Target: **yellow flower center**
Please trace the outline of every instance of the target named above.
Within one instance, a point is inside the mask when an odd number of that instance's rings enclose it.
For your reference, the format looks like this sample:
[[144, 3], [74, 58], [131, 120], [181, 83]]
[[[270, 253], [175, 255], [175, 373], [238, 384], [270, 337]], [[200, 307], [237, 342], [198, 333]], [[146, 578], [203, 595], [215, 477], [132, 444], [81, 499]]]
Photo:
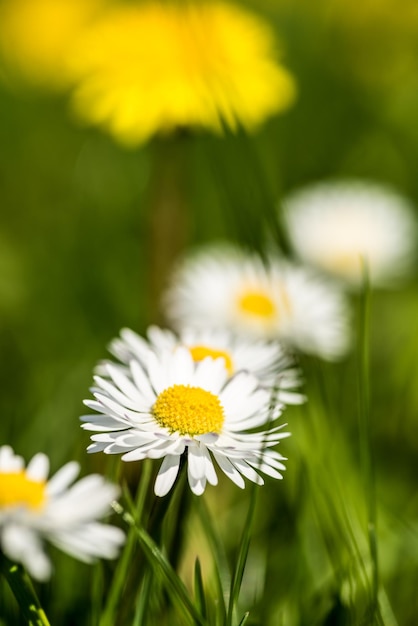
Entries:
[[225, 366], [229, 374], [232, 376], [234, 369], [231, 357], [226, 351], [221, 350], [213, 349], [209, 347], [201, 345], [195, 345], [197, 346], [190, 347], [189, 350], [191, 354], [194, 361], [197, 362], [202, 361], [205, 357], [210, 357], [214, 359], [223, 358], [225, 362]]
[[224, 421], [224, 411], [219, 399], [215, 394], [201, 388], [182, 385], [173, 385], [159, 394], [152, 410], [154, 417], [161, 426], [166, 428], [172, 433], [177, 432], [183, 435], [188, 435], [192, 436], [221, 431]]
[[262, 291], [260, 290], [248, 290], [239, 296], [238, 302], [238, 306], [241, 311], [242, 312], [249, 315], [266, 319], [272, 319], [276, 314], [276, 306], [271, 297]]
[[46, 495], [45, 482], [35, 481], [28, 477], [24, 471], [17, 471], [19, 472], [0, 473], [0, 508], [21, 506], [33, 509], [40, 509], [44, 504], [46, 500]]

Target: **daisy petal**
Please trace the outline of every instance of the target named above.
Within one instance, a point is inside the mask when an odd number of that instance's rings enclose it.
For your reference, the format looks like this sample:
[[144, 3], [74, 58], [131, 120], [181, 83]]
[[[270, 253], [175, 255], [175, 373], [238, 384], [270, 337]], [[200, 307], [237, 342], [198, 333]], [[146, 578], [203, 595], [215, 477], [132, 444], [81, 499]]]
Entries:
[[180, 456], [176, 455], [169, 455], [164, 458], [162, 463], [155, 482], [154, 491], [157, 496], [163, 497], [170, 491], [176, 479], [178, 473], [180, 461]]
[[47, 456], [42, 453], [37, 453], [31, 460], [28, 464], [26, 470], [27, 475], [31, 480], [38, 481], [45, 481], [48, 475], [49, 471], [49, 460]]
[[236, 485], [242, 489], [246, 488], [245, 487], [245, 483], [241, 475], [227, 458], [221, 454], [213, 452], [215, 458], [218, 464], [221, 469]]
[[79, 475], [80, 467], [78, 463], [74, 461], [75, 462], [70, 462], [65, 465], [58, 471], [54, 475], [48, 482], [48, 492], [49, 496], [55, 496], [59, 494], [65, 490], [75, 479]]

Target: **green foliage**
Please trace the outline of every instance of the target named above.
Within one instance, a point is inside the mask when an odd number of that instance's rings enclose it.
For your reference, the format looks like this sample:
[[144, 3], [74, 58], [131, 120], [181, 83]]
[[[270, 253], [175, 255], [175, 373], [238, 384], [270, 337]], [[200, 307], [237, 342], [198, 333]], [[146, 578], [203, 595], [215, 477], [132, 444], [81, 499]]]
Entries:
[[[418, 557], [418, 498], [416, 492], [416, 460], [418, 445], [417, 280], [394, 291], [372, 293], [371, 308], [352, 299], [356, 347], [343, 363], [329, 364], [301, 356], [308, 403], [285, 410], [292, 437], [282, 446], [290, 462], [283, 483], [268, 479], [261, 489], [242, 491], [222, 480], [199, 498], [183, 493], [181, 483], [172, 498], [153, 511], [153, 463], [120, 467], [100, 455], [86, 456], [87, 436], [80, 431], [78, 420], [96, 362], [106, 356], [106, 346], [124, 325], [141, 332], [160, 315], [150, 260], [154, 244], [160, 252], [165, 245], [150, 214], [157, 197], [170, 197], [173, 172], [161, 164], [160, 141], [129, 153], [98, 131], [76, 127], [63, 100], [0, 90], [0, 376], [2, 381], [0, 439], [28, 459], [39, 450], [49, 453], [54, 470], [73, 457], [83, 465], [83, 472], [97, 471], [119, 479], [125, 486], [118, 522], [127, 530], [127, 544], [118, 562], [87, 566], [53, 550], [55, 572], [49, 585], [36, 585], [40, 602], [52, 624], [63, 626], [140, 626], [196, 624], [222, 626], [342, 626], [415, 624], [418, 611], [416, 572]], [[256, 136], [183, 136], [168, 148], [181, 158], [186, 217], [180, 248], [217, 239], [231, 239], [262, 252], [267, 229], [274, 243], [287, 253], [289, 246], [275, 207], [284, 193], [298, 185], [322, 178], [362, 176], [395, 185], [418, 205], [416, 98], [411, 75], [393, 72], [390, 84], [380, 80], [366, 79], [353, 46], [355, 28], [323, 2], [314, 5], [302, 3], [265, 3], [286, 44], [286, 58], [299, 83], [299, 100], [288, 114], [268, 122]], [[25, 624], [4, 581], [0, 586], [0, 624]], [[402, 33], [412, 27], [397, 20], [393, 53], [400, 63], [409, 49]], [[174, 261], [173, 253], [166, 258], [156, 279], [161, 288]], [[373, 58], [382, 42], [376, 32], [370, 53]], [[366, 22], [361, 34], [362, 49], [371, 23]]]

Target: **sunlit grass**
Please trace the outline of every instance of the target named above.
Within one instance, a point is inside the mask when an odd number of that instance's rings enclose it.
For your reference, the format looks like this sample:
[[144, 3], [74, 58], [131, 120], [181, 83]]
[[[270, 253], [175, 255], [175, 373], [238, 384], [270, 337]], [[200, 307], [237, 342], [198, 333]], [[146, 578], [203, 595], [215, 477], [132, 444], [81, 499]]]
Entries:
[[[87, 566], [52, 548], [53, 575], [48, 583], [28, 582], [23, 571], [16, 587], [3, 556], [0, 586], [0, 626], [26, 624], [42, 609], [51, 626], [165, 626], [193, 624], [216, 626], [307, 626], [414, 625], [418, 611], [416, 580], [418, 545], [416, 474], [418, 396], [417, 335], [418, 298], [416, 273], [389, 292], [364, 284], [347, 296], [352, 342], [345, 356], [332, 363], [298, 352], [307, 402], [286, 407], [282, 417], [292, 435], [278, 448], [288, 459], [282, 482], [265, 476], [265, 485], [239, 489], [223, 475], [199, 497], [190, 493], [184, 468], [170, 494], [158, 500], [152, 491], [160, 462], [149, 459], [124, 465], [118, 456], [86, 455], [90, 435], [80, 429], [79, 418], [97, 362], [110, 357], [106, 347], [124, 326], [144, 336], [149, 324], [163, 321], [159, 298], [182, 251], [223, 240], [260, 255], [264, 265], [271, 250], [293, 256], [279, 204], [293, 189], [326, 179], [363, 178], [392, 187], [418, 204], [416, 100], [404, 56], [414, 25], [407, 24], [408, 38], [403, 45], [399, 14], [391, 50], [394, 68], [405, 68], [404, 74], [392, 73], [388, 92], [372, 53], [364, 67], [351, 43], [357, 23], [352, 19], [345, 37], [340, 37], [344, 2], [334, 16], [325, 2], [312, 9], [306, 2], [297, 7], [265, 2], [272, 24], [286, 41], [286, 64], [301, 86], [299, 100], [285, 116], [268, 121], [256, 136], [225, 131], [223, 138], [177, 131], [168, 141], [160, 138], [135, 151], [124, 151], [99, 131], [82, 129], [68, 116], [67, 101], [36, 95], [24, 96], [0, 88], [0, 173], [1, 191], [0, 258], [1, 445], [10, 444], [27, 459], [40, 450], [49, 454], [53, 472], [72, 458], [81, 463], [83, 473], [99, 472], [123, 489], [107, 521], [122, 528], [128, 537], [118, 559]], [[382, 44], [378, 23], [371, 40], [362, 29], [361, 46], [376, 52]]]

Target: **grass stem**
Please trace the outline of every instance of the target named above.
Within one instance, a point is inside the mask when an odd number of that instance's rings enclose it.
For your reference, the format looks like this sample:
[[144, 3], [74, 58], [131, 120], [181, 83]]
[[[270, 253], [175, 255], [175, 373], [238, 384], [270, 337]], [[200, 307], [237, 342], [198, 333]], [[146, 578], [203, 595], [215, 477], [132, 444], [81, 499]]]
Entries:
[[360, 450], [366, 497], [367, 517], [367, 532], [372, 571], [370, 617], [374, 621], [370, 623], [379, 623], [379, 604], [378, 600], [379, 586], [378, 547], [376, 531], [377, 517], [376, 491], [374, 462], [372, 444], [370, 394], [370, 357], [369, 353], [370, 325], [371, 294], [367, 268], [363, 263], [363, 288], [360, 294], [359, 303], [358, 354], [358, 389], [359, 409], [358, 413], [359, 425]]
[[51, 626], [34, 589], [30, 578], [23, 567], [19, 564], [15, 564], [5, 557], [4, 555], [0, 554], [1, 570], [5, 577], [16, 599], [23, 617], [26, 619], [28, 626]]

